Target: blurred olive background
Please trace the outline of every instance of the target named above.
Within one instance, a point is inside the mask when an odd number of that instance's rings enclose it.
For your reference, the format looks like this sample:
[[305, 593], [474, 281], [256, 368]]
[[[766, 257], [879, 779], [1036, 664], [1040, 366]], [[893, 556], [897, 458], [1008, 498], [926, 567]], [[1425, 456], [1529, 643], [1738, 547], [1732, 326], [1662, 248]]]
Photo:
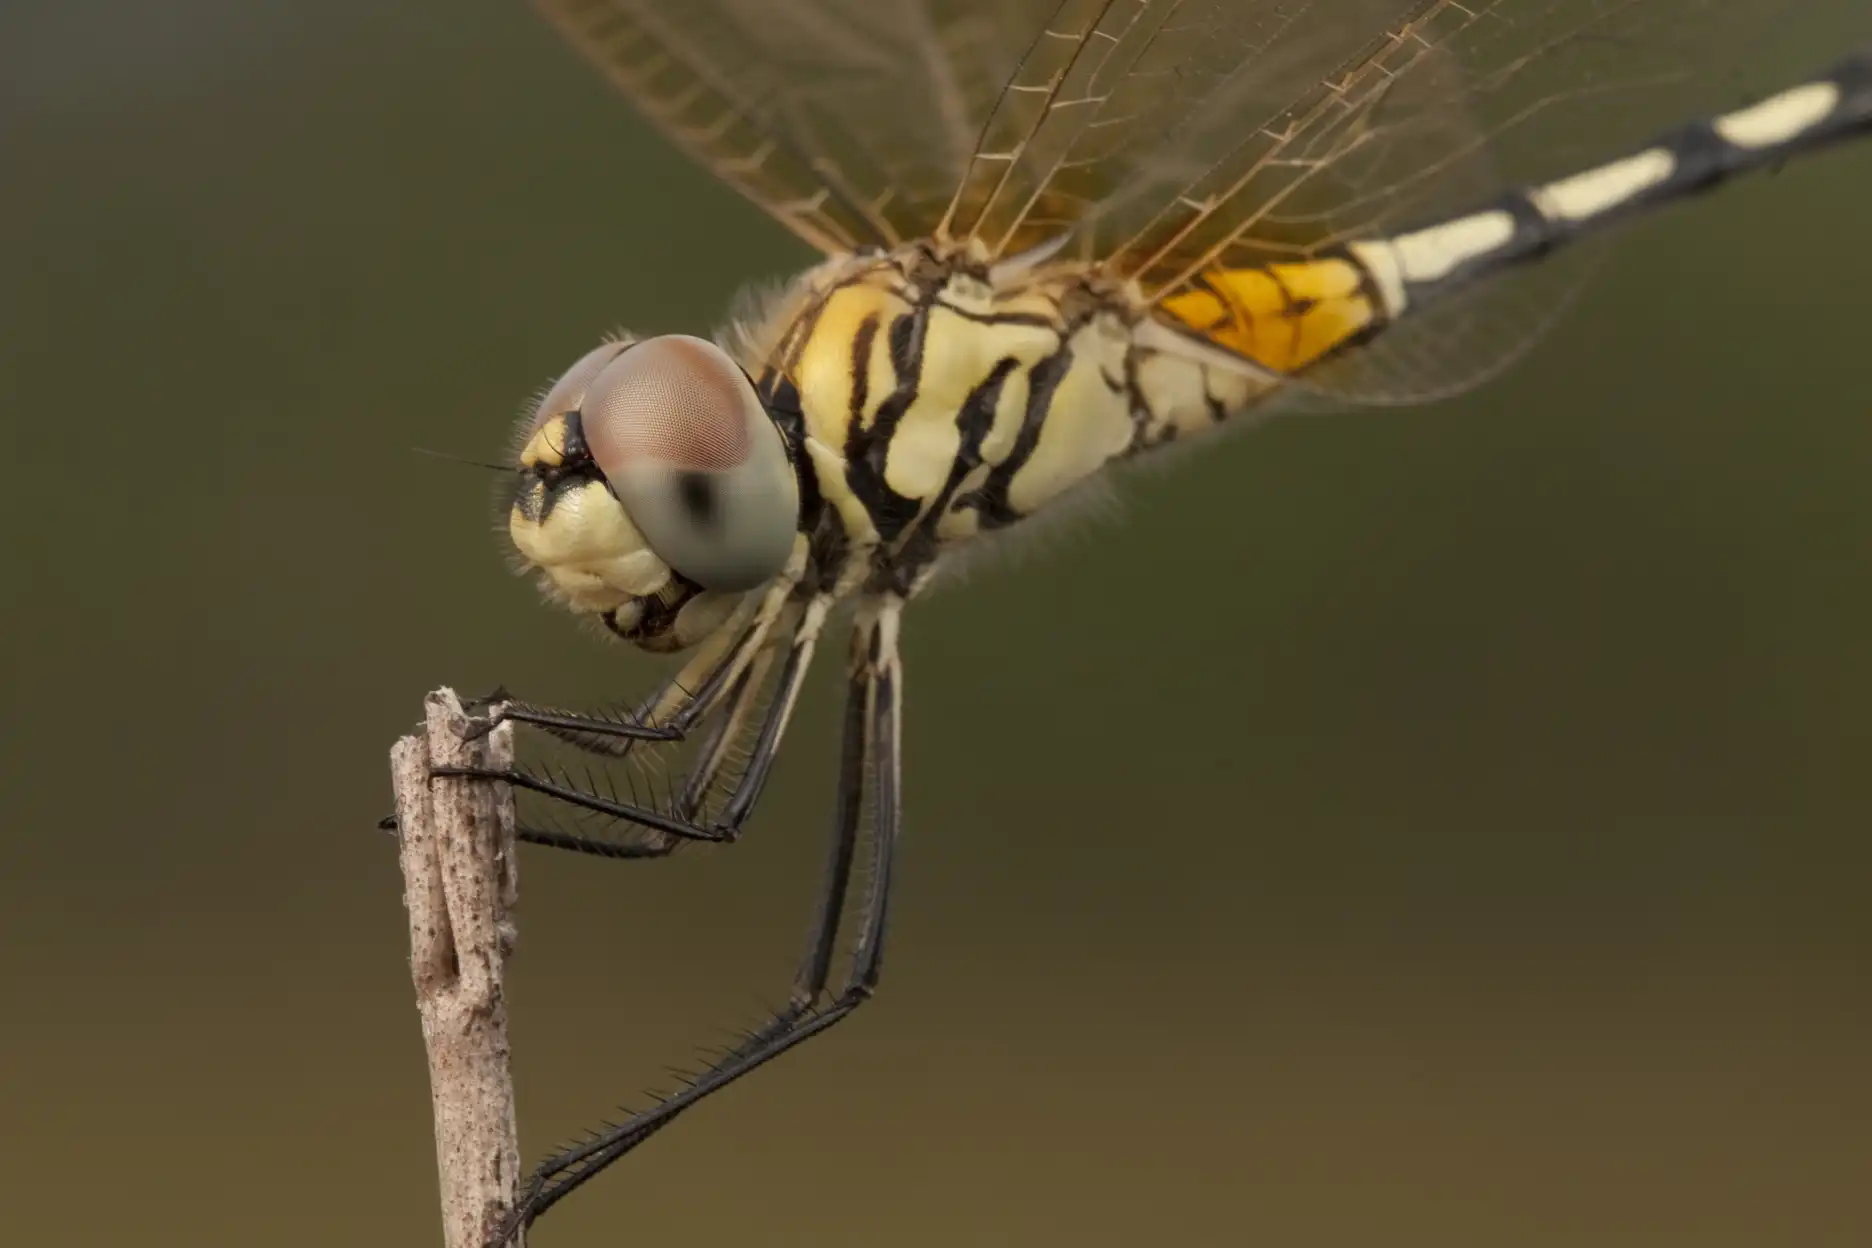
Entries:
[[[541, 1224], [540, 1245], [623, 1244], [1721, 1245], [1872, 1242], [1867, 753], [1872, 752], [1872, 431], [1866, 386], [1872, 150], [1808, 161], [1636, 229], [1567, 322], [1512, 375], [1460, 403], [1275, 423], [1128, 484], [1123, 522], [1094, 522], [921, 605], [909, 619], [908, 832], [884, 992], [852, 1022], [708, 1104]], [[485, 472], [412, 454], [411, 447], [498, 456], [518, 401], [613, 326], [707, 332], [740, 284], [802, 264], [801, 247], [657, 141], [521, 2], [93, 1], [0, 8], [0, 397], [10, 438], [5, 854], [0, 861], [0, 1200], [19, 1244], [420, 1244], [437, 1242], [428, 1100], [387, 811], [385, 750], [437, 683], [587, 703], [640, 691], [658, 668], [546, 609], [504, 563]], [[755, 832], [739, 847], [640, 866], [526, 857], [512, 999], [523, 1139], [530, 1161], [785, 994], [830, 811], [834, 682], [821, 671]], [[1783, 33], [1773, 74], [1823, 64], [1861, 30], [1838, 0]], [[1704, 105], [1740, 99], [1720, 76]]]

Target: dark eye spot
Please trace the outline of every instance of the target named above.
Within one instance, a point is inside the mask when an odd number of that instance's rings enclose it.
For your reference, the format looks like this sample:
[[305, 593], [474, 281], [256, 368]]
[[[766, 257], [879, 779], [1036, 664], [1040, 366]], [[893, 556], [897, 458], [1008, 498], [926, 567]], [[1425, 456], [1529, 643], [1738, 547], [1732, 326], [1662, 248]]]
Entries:
[[677, 480], [678, 495], [684, 509], [691, 520], [701, 527], [713, 528], [718, 519], [718, 505], [713, 481], [703, 473], [681, 473]]

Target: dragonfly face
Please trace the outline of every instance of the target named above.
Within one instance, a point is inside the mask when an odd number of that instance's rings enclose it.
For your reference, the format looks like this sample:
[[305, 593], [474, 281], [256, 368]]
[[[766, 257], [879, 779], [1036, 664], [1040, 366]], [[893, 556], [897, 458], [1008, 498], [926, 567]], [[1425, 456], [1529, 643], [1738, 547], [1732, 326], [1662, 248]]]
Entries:
[[522, 420], [517, 483], [509, 518], [509, 535], [525, 560], [540, 571], [543, 588], [575, 610], [596, 614], [614, 633], [654, 651], [689, 647], [724, 622], [739, 594], [777, 575], [791, 555], [799, 522], [799, 487], [790, 453], [745, 374], [716, 344], [678, 334], [641, 342], [628, 339], [605, 344], [575, 362]]
[[[1572, 101], [1606, 98], [1645, 73], [1624, 59], [1668, 44], [1701, 10], [1695, 0], [1344, 0], [1327, 7], [1275, 0], [540, 0], [541, 7], [668, 137], [825, 255], [716, 344], [679, 336], [609, 342], [576, 361], [523, 420], [509, 534], [551, 595], [641, 647], [692, 653], [666, 684], [626, 712], [593, 715], [510, 702], [502, 713], [602, 757], [688, 750], [670, 789], [627, 800], [524, 769], [499, 778], [585, 812], [575, 829], [523, 828], [522, 840], [613, 858], [662, 857], [683, 841], [734, 841], [758, 802], [833, 607], [854, 604], [839, 787], [825, 882], [791, 1002], [677, 1094], [540, 1166], [507, 1230], [510, 1235], [703, 1097], [842, 1019], [875, 990], [901, 810], [901, 611], [951, 553], [1019, 523], [1120, 461], [1197, 437], [1284, 398], [1376, 403], [1416, 401], [1473, 387], [1528, 346], [1578, 284], [1565, 259], [1609, 225], [1797, 154], [1872, 130], [1872, 51], [1777, 95], [1516, 186], [1497, 171], [1520, 131]], [[831, 973], [856, 862], [872, 870], [844, 978]]]

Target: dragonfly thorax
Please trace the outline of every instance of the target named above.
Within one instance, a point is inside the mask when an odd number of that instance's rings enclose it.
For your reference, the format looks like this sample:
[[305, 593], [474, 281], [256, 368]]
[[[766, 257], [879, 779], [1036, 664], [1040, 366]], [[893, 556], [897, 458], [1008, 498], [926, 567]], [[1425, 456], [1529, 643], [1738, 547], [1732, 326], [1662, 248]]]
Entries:
[[796, 410], [801, 458], [846, 549], [867, 552], [877, 569], [872, 581], [906, 592], [947, 551], [1010, 527], [1086, 483], [1110, 463], [1179, 437], [1207, 430], [1269, 389], [1247, 372], [1220, 372], [1195, 355], [1168, 353], [1139, 334], [1152, 317], [1131, 290], [1084, 263], [1043, 263], [1031, 269], [992, 269], [970, 249], [941, 249], [925, 241], [873, 258], [851, 258], [808, 273], [774, 322], [749, 334], [750, 342], [771, 343], [752, 364], [770, 408]]

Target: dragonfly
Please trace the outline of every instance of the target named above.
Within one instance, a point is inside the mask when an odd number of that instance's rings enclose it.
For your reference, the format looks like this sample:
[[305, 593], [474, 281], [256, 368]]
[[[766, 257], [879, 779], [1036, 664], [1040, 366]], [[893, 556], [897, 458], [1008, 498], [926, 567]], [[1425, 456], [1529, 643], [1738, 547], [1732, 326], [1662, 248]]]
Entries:
[[877, 990], [903, 814], [903, 610], [950, 568], [1139, 460], [1281, 409], [1424, 402], [1477, 387], [1528, 348], [1571, 298], [1608, 230], [1754, 171], [1872, 132], [1872, 46], [1792, 86], [1526, 177], [1515, 161], [1552, 162], [1583, 115], [1631, 118], [1647, 93], [1686, 79], [1653, 73], [1649, 62], [1697, 65], [1685, 42], [1723, 6], [1661, 0], [535, 0], [545, 15], [665, 137], [819, 253], [802, 274], [746, 303], [717, 337], [615, 335], [578, 358], [521, 415], [512, 462], [507, 534], [548, 596], [642, 650], [681, 657], [660, 687], [621, 708], [580, 712], [504, 697], [490, 712], [616, 767], [680, 749], [684, 763], [648, 795], [585, 783], [550, 767], [447, 771], [501, 780], [573, 812], [571, 824], [522, 828], [521, 840], [612, 859], [657, 859], [686, 844], [737, 841], [765, 792], [807, 674], [835, 619], [849, 629], [836, 801], [810, 935], [787, 1003], [663, 1099], [547, 1158], [527, 1181], [503, 1242], [708, 1095], [844, 1020]]

